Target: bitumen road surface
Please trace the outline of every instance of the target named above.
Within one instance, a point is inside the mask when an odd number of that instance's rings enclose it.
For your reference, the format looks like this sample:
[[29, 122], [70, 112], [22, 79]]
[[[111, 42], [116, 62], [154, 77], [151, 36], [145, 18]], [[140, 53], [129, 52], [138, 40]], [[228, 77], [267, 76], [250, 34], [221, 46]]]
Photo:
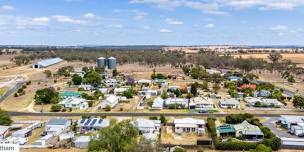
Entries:
[[[85, 115], [88, 116], [120, 116], [131, 117], [150, 116], [158, 116], [162, 115], [167, 116], [174, 116], [197, 117], [201, 116], [202, 117], [214, 116], [215, 117], [223, 117], [229, 115], [229, 113], [197, 113], [193, 112], [187, 113], [172, 113], [148, 112], [98, 112], [86, 113], [62, 112], [57, 112], [59, 113], [53, 112], [34, 113], [32, 112], [20, 112], [8, 111], [9, 115], [14, 116], [60, 116], [64, 117], [75, 116], [81, 116]], [[278, 117], [281, 115], [279, 114], [269, 114], [253, 113], [254, 116], [261, 117]]]

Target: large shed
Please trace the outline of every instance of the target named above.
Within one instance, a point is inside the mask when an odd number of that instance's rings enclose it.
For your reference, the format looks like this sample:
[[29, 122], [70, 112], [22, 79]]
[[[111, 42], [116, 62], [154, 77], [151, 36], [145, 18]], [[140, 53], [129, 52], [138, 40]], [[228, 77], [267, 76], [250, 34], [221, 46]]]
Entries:
[[59, 63], [63, 61], [61, 58], [52, 58], [48, 59], [42, 60], [32, 65], [32, 68], [36, 68], [37, 69], [41, 68], [45, 68], [52, 65]]

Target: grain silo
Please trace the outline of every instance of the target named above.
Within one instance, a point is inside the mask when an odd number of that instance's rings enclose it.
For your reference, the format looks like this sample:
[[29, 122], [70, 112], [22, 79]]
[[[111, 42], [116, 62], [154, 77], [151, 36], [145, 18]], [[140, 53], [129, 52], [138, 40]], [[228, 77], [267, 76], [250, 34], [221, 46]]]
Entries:
[[106, 64], [106, 58], [102, 57], [99, 57], [97, 60], [97, 67], [101, 68], [105, 68]]
[[108, 68], [111, 69], [116, 69], [116, 58], [112, 57], [111, 57], [109, 58], [108, 59]]

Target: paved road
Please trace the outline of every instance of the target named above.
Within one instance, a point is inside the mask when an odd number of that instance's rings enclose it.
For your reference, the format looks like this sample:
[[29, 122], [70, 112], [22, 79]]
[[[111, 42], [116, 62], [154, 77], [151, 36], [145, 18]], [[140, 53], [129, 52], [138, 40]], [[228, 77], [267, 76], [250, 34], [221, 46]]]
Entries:
[[262, 124], [267, 127], [275, 134], [280, 138], [300, 138], [294, 135], [289, 134], [286, 130], [282, 130], [275, 127], [275, 122], [280, 118], [276, 117], [272, 117], [270, 118]]
[[[192, 113], [194, 112], [188, 113], [169, 113], [149, 112], [102, 112], [82, 113], [67, 112], [61, 113], [63, 112], [57, 113], [50, 112], [46, 112], [44, 113], [43, 114], [45, 116], [61, 116], [65, 117], [72, 116], [81, 116], [85, 115], [90, 116], [124, 116], [128, 117], [145, 116], [159, 116], [163, 114], [163, 115], [168, 116], [181, 116], [196, 117], [198, 116], [205, 117], [209, 116], [222, 117], [229, 115], [228, 113], [212, 113], [214, 114], [206, 113]], [[40, 116], [42, 115], [41, 113], [25, 112], [18, 112], [8, 111], [8, 113], [12, 116]], [[278, 117], [282, 114], [269, 114], [255, 113], [252, 115], [259, 117]]]

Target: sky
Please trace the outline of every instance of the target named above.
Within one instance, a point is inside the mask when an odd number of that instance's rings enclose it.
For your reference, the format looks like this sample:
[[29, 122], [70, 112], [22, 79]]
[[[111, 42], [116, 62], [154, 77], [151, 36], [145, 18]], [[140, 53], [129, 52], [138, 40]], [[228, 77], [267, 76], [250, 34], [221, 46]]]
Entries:
[[63, 46], [74, 45], [227, 45], [304, 45], [304, 0], [0, 0], [0, 45], [59, 45]]

